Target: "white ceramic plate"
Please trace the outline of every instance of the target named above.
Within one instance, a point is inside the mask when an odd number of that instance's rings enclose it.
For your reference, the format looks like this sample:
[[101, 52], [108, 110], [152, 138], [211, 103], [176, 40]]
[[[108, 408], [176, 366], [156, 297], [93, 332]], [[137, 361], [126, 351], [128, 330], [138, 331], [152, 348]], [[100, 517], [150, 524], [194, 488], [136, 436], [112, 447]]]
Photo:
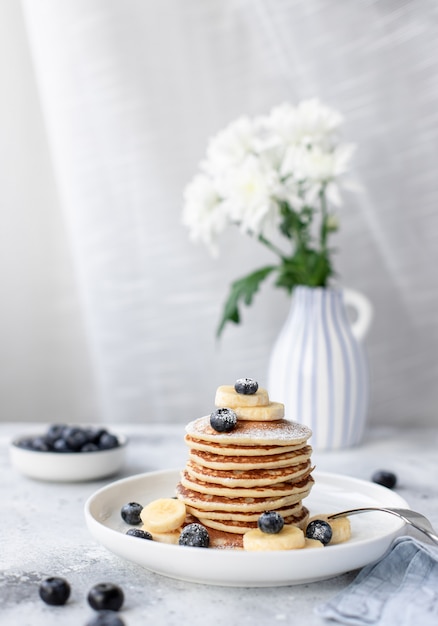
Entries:
[[[53, 482], [77, 482], [95, 480], [115, 475], [120, 470], [124, 463], [126, 455], [127, 438], [117, 434], [120, 446], [111, 449], [88, 452], [47, 452], [31, 450], [19, 447], [15, 442], [11, 443], [9, 450], [11, 463], [18, 471], [27, 476], [39, 480]], [[24, 438], [19, 436], [17, 440]]]
[[[145, 504], [156, 498], [174, 496], [176, 484], [179, 478], [179, 471], [167, 470], [133, 476], [113, 483], [101, 489], [89, 498], [85, 506], [85, 516], [88, 528], [96, 540], [116, 555], [163, 575], [192, 582], [226, 586], [258, 587], [281, 586], [305, 583], [327, 578], [361, 567], [381, 557], [389, 546], [393, 538], [402, 532], [405, 523], [394, 516], [378, 512], [351, 517], [352, 537], [348, 542], [319, 549], [307, 549], [291, 551], [253, 552], [185, 547], [144, 540], [126, 535], [127, 526], [119, 514], [123, 504], [133, 501]], [[311, 515], [338, 511], [365, 505], [408, 508], [408, 504], [396, 493], [376, 484], [340, 475], [314, 472], [315, 485], [306, 501]]]

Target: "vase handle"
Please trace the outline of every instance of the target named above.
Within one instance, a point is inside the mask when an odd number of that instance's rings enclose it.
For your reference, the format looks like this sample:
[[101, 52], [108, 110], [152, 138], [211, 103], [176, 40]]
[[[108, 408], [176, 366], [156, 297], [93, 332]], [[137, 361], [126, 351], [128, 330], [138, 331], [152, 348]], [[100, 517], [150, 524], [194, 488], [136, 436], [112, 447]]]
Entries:
[[356, 310], [357, 318], [351, 324], [351, 329], [354, 337], [359, 341], [363, 339], [367, 333], [371, 324], [373, 317], [373, 307], [368, 298], [359, 292], [348, 288], [343, 288], [343, 294], [344, 304], [351, 307]]

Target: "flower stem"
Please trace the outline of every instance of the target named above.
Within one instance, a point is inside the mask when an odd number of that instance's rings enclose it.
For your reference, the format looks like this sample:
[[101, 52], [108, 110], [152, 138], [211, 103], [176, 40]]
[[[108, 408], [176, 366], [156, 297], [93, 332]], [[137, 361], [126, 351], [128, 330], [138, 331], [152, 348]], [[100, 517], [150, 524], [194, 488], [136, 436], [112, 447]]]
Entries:
[[321, 251], [324, 252], [327, 250], [327, 206], [325, 194], [325, 186], [320, 190], [321, 214], [320, 241], [321, 245]]
[[286, 260], [286, 258], [283, 252], [261, 234], [258, 236], [258, 240], [278, 256], [279, 256], [282, 261]]

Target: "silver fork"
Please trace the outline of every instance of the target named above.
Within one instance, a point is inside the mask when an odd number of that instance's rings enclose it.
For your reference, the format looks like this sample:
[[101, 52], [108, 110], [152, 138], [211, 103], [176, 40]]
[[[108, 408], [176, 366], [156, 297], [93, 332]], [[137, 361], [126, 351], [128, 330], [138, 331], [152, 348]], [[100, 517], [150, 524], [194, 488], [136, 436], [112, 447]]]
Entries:
[[328, 519], [332, 519], [369, 512], [374, 512], [379, 511], [391, 514], [400, 518], [413, 527], [424, 534], [432, 541], [438, 545], [438, 535], [427, 518], [423, 515], [415, 511], [409, 509], [395, 508], [363, 507], [335, 513], [328, 515]]

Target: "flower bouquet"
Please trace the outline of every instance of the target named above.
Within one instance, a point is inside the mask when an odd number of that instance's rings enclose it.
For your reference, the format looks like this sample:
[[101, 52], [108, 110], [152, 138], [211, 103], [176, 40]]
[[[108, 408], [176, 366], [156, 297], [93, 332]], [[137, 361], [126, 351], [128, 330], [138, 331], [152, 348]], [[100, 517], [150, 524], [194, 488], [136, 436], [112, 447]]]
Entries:
[[206, 158], [200, 163], [200, 171], [187, 186], [184, 193], [183, 223], [189, 228], [191, 239], [204, 242], [214, 255], [218, 255], [218, 238], [228, 225], [235, 225], [245, 234], [255, 238], [275, 255], [276, 262], [258, 269], [232, 283], [217, 331], [219, 337], [228, 322], [240, 323], [240, 304], [250, 305], [262, 282], [270, 275], [275, 276], [275, 285], [291, 293], [295, 286], [326, 287], [330, 278], [335, 274], [332, 264], [333, 249], [328, 246], [329, 235], [337, 230], [337, 220], [328, 207], [341, 205], [340, 186], [348, 186], [341, 179], [347, 170], [354, 148], [352, 144], [340, 142], [338, 134], [343, 119], [338, 112], [314, 99], [300, 102], [296, 107], [286, 103], [272, 109], [268, 115], [251, 118], [242, 116], [211, 139], [207, 148]]

